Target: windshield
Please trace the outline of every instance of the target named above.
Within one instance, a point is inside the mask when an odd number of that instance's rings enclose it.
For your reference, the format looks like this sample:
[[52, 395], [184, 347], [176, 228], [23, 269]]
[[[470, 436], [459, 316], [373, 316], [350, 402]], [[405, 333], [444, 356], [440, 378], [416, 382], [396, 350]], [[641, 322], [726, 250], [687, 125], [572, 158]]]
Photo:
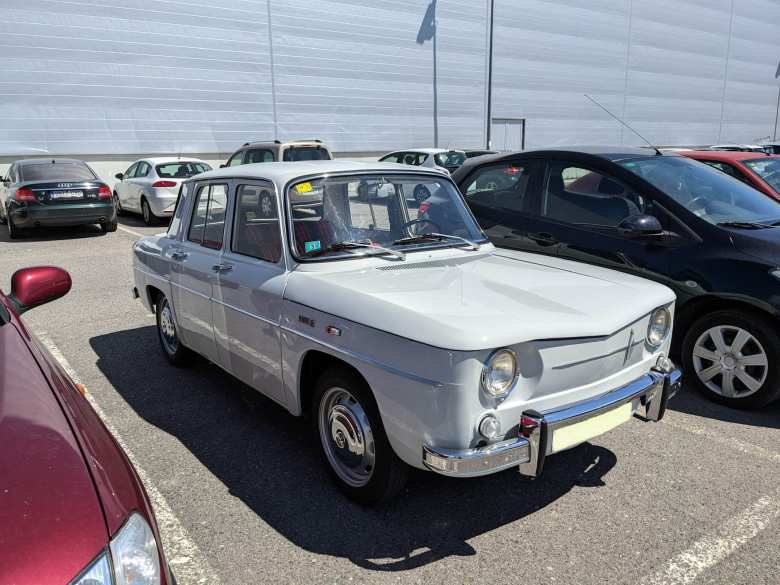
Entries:
[[741, 161], [758, 175], [776, 191], [780, 194], [780, 157], [766, 157], [768, 158], [753, 159]]
[[368, 175], [335, 176], [298, 182], [290, 187], [287, 192], [294, 255], [299, 258], [336, 257], [383, 253], [379, 247], [405, 252], [432, 247], [463, 246], [466, 240], [484, 242], [486, 238], [465, 205], [459, 193], [450, 180], [438, 177], [390, 174], [372, 174]]
[[455, 151], [436, 154], [434, 158], [437, 165], [444, 167], [460, 167], [465, 161], [466, 157], [464, 153]]
[[328, 160], [331, 158], [327, 149], [318, 146], [316, 147], [289, 147], [284, 151], [283, 160], [289, 162], [316, 160]]
[[726, 174], [705, 164], [684, 157], [672, 156], [657, 156], [631, 160], [621, 161], [621, 165], [643, 178], [697, 216], [713, 224], [739, 222], [771, 223], [780, 219], [780, 204], [757, 190]]
[[188, 178], [200, 173], [211, 170], [211, 167], [206, 163], [187, 161], [178, 161], [173, 163], [161, 164], [156, 166], [157, 175], [162, 178]]
[[94, 181], [96, 177], [89, 167], [83, 163], [43, 163], [27, 164], [20, 167], [20, 179], [25, 182], [32, 181]]

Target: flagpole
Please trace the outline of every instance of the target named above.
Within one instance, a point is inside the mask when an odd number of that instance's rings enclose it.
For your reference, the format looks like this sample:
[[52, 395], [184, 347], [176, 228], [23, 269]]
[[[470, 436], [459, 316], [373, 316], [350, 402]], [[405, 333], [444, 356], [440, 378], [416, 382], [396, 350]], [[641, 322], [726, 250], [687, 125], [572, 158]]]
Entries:
[[439, 148], [438, 118], [438, 99], [437, 76], [437, 32], [436, 9], [437, 1], [433, 0], [433, 83], [433, 101], [434, 135], [434, 148]]
[[778, 116], [780, 115], [780, 87], [778, 87], [778, 94], [776, 110], [776, 116], [774, 128], [774, 132], [773, 141], [777, 141]]

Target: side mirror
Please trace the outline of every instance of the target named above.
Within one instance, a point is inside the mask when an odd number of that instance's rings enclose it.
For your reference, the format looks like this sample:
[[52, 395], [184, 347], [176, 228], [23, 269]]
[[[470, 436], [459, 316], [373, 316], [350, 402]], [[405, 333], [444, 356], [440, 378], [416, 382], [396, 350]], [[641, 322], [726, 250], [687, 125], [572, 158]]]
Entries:
[[116, 173], [115, 176], [116, 179], [123, 180], [124, 176], [124, 174], [120, 172], [121, 173]]
[[223, 164], [221, 164], [220, 163], [219, 168], [225, 168], [227, 166], [224, 162]]
[[655, 216], [643, 214], [637, 214], [624, 219], [618, 226], [618, 231], [625, 236], [633, 238], [650, 238], [662, 236], [664, 232], [663, 228], [659, 220]]
[[14, 273], [11, 280], [11, 293], [10, 298], [19, 314], [23, 313], [30, 309], [57, 299], [68, 293], [71, 288], [72, 282], [69, 273], [60, 268], [51, 266], [42, 266], [22, 269]]

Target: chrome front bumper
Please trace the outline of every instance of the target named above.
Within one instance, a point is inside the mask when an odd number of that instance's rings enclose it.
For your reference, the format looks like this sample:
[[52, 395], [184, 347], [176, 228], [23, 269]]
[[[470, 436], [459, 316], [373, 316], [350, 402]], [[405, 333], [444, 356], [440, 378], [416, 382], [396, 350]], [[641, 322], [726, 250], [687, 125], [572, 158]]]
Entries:
[[541, 475], [554, 431], [600, 416], [636, 400], [638, 407], [634, 415], [645, 421], [660, 421], [664, 416], [668, 400], [676, 394], [681, 384], [681, 371], [666, 358], [660, 358], [656, 367], [647, 374], [624, 386], [594, 398], [563, 409], [542, 414], [531, 410], [522, 413], [517, 438], [479, 448], [460, 450], [436, 448], [423, 445], [423, 463], [428, 469], [444, 475], [460, 477], [471, 477], [485, 475], [518, 466], [521, 474], [534, 478]]

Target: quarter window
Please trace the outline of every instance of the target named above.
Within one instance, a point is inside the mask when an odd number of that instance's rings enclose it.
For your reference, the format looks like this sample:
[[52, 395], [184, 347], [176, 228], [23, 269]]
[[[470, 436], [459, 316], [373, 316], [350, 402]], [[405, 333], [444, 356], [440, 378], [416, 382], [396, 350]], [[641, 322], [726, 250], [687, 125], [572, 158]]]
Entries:
[[227, 204], [227, 188], [225, 184], [203, 185], [198, 191], [194, 206], [192, 218], [188, 234], [188, 239], [209, 248], [220, 249], [222, 245], [225, 219], [225, 212]]
[[625, 219], [633, 215], [645, 213], [645, 200], [628, 187], [613, 178], [589, 169], [563, 163], [552, 163], [549, 168], [542, 208], [542, 216], [566, 223], [613, 227], [617, 226]]
[[274, 190], [270, 186], [248, 185], [240, 185], [237, 191], [234, 229], [233, 233], [232, 250], [237, 253], [274, 263], [280, 261], [282, 249], [277, 202]]

